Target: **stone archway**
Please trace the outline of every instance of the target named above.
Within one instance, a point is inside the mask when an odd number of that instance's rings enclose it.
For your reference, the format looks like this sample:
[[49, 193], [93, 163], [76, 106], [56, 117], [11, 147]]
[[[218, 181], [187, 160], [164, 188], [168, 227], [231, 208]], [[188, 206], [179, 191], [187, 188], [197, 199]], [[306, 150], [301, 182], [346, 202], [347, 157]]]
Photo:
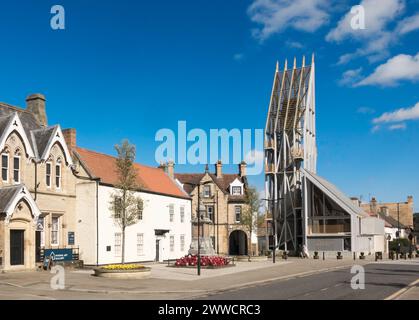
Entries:
[[232, 232], [231, 233], [229, 237], [229, 255], [248, 255], [248, 239], [247, 235], [244, 231], [240, 230], [236, 230]]

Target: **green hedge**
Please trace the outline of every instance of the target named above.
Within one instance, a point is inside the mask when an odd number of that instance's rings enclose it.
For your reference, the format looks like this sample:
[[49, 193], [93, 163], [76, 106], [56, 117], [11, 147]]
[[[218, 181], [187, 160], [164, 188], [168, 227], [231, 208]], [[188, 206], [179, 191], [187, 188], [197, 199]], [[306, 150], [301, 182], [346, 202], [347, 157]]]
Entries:
[[389, 249], [395, 251], [397, 251], [399, 247], [398, 248], [398, 243], [400, 243], [400, 248], [409, 248], [410, 244], [410, 241], [408, 239], [402, 238], [404, 239], [396, 239], [392, 241], [390, 241], [389, 245]]

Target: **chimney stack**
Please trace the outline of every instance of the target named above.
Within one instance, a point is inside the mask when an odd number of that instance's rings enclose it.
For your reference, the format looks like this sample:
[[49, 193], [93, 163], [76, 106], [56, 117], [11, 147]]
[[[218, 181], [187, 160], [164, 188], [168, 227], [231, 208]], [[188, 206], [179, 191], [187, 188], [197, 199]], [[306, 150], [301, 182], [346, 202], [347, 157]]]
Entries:
[[62, 130], [63, 135], [68, 148], [69, 148], [69, 150], [75, 149], [77, 145], [76, 134], [76, 129], [72, 128], [68, 128], [70, 129], [66, 129]]
[[375, 197], [372, 197], [371, 201], [370, 202], [371, 213], [372, 213], [376, 214], [377, 212], [377, 201]]
[[45, 102], [46, 100], [44, 95], [40, 94], [32, 94], [26, 98], [27, 111], [31, 112], [38, 121], [40, 125], [46, 127], [47, 125], [47, 118], [46, 113]]
[[218, 160], [215, 166], [215, 171], [217, 179], [218, 178], [222, 178], [222, 164], [221, 160]]
[[174, 163], [173, 161], [169, 161], [167, 164], [167, 173], [170, 178], [174, 179]]
[[245, 161], [242, 161], [239, 165], [239, 173], [240, 177], [242, 177], [246, 176], [246, 171], [247, 165]]

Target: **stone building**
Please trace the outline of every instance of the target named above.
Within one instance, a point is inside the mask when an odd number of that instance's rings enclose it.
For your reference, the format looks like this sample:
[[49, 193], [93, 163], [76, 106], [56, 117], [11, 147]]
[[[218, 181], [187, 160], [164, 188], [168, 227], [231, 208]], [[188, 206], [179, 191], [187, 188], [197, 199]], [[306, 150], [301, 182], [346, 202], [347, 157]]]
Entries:
[[197, 224], [193, 222], [197, 219], [196, 213], [198, 206], [198, 184], [202, 203], [205, 208], [205, 216], [211, 223], [201, 227], [202, 232], [200, 234], [211, 239], [212, 245], [216, 254], [227, 255], [244, 255], [257, 253], [257, 245], [252, 245], [251, 236], [249, 232], [241, 221], [241, 216], [245, 209], [245, 194], [248, 186], [246, 174], [246, 163], [242, 162], [239, 166], [239, 170], [238, 174], [227, 174], [222, 172], [222, 164], [219, 160], [215, 165], [215, 173], [210, 173], [207, 166], [204, 173], [174, 173], [174, 164], [169, 162], [165, 167], [169, 175], [175, 178], [184, 189], [192, 198], [192, 210], [193, 228], [192, 232], [193, 238], [197, 238]]
[[72, 172], [73, 163], [64, 138], [66, 130], [62, 131], [59, 125], [48, 126], [47, 121], [45, 98], [42, 94], [33, 94], [26, 99], [27, 107], [24, 109], [4, 103], [0, 103], [0, 145], [1, 167], [0, 190], [0, 270], [23, 270], [34, 269], [41, 259], [41, 248], [61, 248], [74, 246], [76, 237], [75, 233], [75, 179]]
[[360, 207], [365, 211], [371, 214], [375, 214], [380, 213], [385, 216], [389, 216], [397, 221], [400, 221], [400, 224], [408, 228], [413, 228], [413, 219], [414, 205], [412, 196], [408, 196], [407, 201], [403, 202], [393, 202], [381, 203], [377, 202], [376, 198], [372, 197], [369, 203], [360, 203]]

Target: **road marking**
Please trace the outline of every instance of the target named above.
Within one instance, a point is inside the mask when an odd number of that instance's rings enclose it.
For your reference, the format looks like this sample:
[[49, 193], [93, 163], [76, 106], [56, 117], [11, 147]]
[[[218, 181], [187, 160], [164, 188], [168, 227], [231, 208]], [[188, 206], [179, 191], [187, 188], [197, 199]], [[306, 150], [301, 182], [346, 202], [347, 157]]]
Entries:
[[407, 291], [418, 284], [419, 282], [419, 277], [418, 279], [409, 284], [408, 286], [400, 290], [384, 299], [385, 300], [393, 300], [398, 297], [400, 296]]
[[329, 289], [329, 287], [325, 288], [324, 288], [319, 291], [325, 291]]

